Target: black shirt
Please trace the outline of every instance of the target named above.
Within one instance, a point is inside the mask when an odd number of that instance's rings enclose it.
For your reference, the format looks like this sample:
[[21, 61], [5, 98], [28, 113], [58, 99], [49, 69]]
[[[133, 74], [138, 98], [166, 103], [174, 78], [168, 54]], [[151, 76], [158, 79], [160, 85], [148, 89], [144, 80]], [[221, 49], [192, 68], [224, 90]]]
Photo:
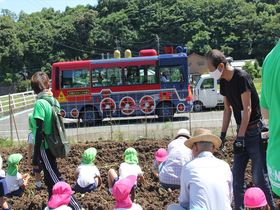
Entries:
[[229, 102], [233, 109], [234, 116], [237, 126], [241, 124], [242, 115], [243, 111], [243, 107], [242, 103], [241, 94], [249, 90], [251, 91], [251, 104], [252, 110], [249, 122], [249, 124], [252, 124], [257, 121], [261, 118], [261, 114], [258, 94], [254, 85], [251, 77], [246, 71], [237, 69], [234, 69], [233, 78], [229, 81], [222, 79], [220, 81], [220, 91], [221, 95], [226, 96]]

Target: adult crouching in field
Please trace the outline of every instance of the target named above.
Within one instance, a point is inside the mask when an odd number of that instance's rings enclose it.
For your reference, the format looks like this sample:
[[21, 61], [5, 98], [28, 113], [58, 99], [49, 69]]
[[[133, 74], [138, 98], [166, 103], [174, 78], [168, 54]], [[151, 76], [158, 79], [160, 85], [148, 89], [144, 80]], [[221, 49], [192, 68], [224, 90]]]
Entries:
[[221, 133], [221, 139], [224, 141], [233, 110], [234, 117], [237, 125], [237, 136], [234, 142], [233, 147], [234, 158], [233, 167], [233, 188], [235, 205], [235, 209], [239, 210], [244, 208], [244, 204], [243, 200], [244, 194], [244, 176], [248, 161], [251, 159], [252, 163], [252, 177], [254, 185], [260, 188], [264, 191], [267, 200], [272, 210], [275, 210], [275, 204], [272, 195], [271, 187], [264, 171], [264, 159], [262, 150], [261, 135], [262, 122], [261, 121], [262, 117], [260, 107], [259, 98], [255, 87], [251, 77], [246, 71], [235, 69], [228, 63], [223, 53], [215, 49], [206, 54], [208, 66], [211, 76], [217, 80], [220, 79], [220, 92], [224, 97], [224, 106], [223, 121]]
[[179, 189], [180, 187], [180, 178], [182, 167], [187, 163], [192, 160], [192, 154], [191, 150], [184, 145], [185, 141], [186, 141], [190, 138], [190, 134], [188, 130], [186, 129], [180, 129], [177, 133], [177, 135], [174, 140], [171, 141], [168, 145], [168, 156], [164, 164], [159, 172], [159, 179], [161, 187], [165, 189]]
[[[52, 114], [52, 107], [48, 101], [43, 98], [47, 98], [55, 103], [59, 105], [58, 101], [53, 97], [52, 93], [49, 88], [49, 79], [46, 73], [42, 72], [36, 72], [31, 78], [31, 86], [33, 90], [37, 95], [37, 99], [34, 106], [33, 117], [35, 119], [37, 128], [36, 130], [35, 139], [34, 152], [32, 162], [34, 169], [39, 169], [39, 165], [41, 160], [41, 166], [44, 172], [44, 182], [47, 187], [50, 199], [52, 193], [52, 189], [55, 183], [61, 181], [61, 175], [57, 167], [56, 159], [51, 153], [48, 148], [48, 145], [44, 137], [44, 136], [52, 133], [52, 121], [53, 123]], [[73, 196], [72, 195], [70, 203], [70, 207], [73, 209], [82, 209]]]
[[196, 209], [207, 210], [231, 210], [232, 186], [232, 173], [229, 164], [224, 161], [217, 158], [212, 153], [219, 148], [222, 142], [220, 138], [212, 134], [210, 130], [204, 129], [198, 129], [194, 131], [194, 136], [185, 141], [185, 145], [192, 150], [194, 158], [191, 162], [183, 166], [181, 176], [181, 185], [179, 199], [179, 204], [172, 204], [167, 207], [167, 210], [192, 210]]

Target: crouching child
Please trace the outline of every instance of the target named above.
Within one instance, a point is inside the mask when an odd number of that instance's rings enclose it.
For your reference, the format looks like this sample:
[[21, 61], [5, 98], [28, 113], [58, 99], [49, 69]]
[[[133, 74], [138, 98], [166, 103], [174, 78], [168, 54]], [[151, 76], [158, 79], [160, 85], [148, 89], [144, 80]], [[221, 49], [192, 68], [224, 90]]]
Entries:
[[95, 148], [92, 147], [85, 150], [82, 156], [82, 160], [81, 163], [76, 170], [76, 183], [74, 187], [75, 192], [84, 193], [89, 192], [97, 190], [98, 187], [101, 186], [101, 178], [100, 173], [98, 169], [94, 164], [94, 162], [97, 152]]
[[30, 175], [28, 174], [24, 174], [22, 175], [19, 171], [20, 165], [20, 161], [21, 161], [23, 157], [21, 154], [17, 153], [18, 154], [13, 154], [8, 157], [8, 162], [7, 175], [5, 178], [7, 184], [8, 192], [7, 197], [15, 196], [20, 197], [22, 196], [28, 184], [28, 179], [29, 181]]

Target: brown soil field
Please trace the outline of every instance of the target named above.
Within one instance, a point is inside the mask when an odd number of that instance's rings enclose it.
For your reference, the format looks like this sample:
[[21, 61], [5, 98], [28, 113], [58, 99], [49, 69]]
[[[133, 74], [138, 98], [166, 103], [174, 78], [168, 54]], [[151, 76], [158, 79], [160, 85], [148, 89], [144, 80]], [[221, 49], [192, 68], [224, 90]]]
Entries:
[[[76, 168], [80, 163], [81, 155], [85, 149], [94, 146], [97, 150], [97, 155], [95, 163], [98, 168], [99, 168], [103, 182], [100, 190], [95, 192], [89, 193], [82, 195], [78, 193], [74, 195], [85, 209], [109, 210], [114, 208], [114, 201], [112, 196], [108, 193], [107, 176], [107, 171], [111, 168], [118, 170], [118, 167], [123, 160], [123, 153], [126, 148], [132, 146], [139, 152], [139, 164], [144, 172], [145, 180], [145, 184], [137, 188], [136, 197], [136, 202], [142, 205], [143, 209], [152, 210], [158, 210], [163, 209], [168, 204], [176, 202], [179, 194], [179, 190], [171, 191], [166, 191], [161, 189], [157, 180], [151, 175], [151, 167], [152, 165], [154, 152], [160, 147], [167, 147], [169, 140], [140, 140], [138, 141], [122, 142], [110, 141], [88, 142], [73, 145], [69, 156], [65, 159], [58, 160], [59, 168], [63, 176], [64, 180], [73, 186], [75, 181], [74, 178], [74, 172]], [[7, 201], [12, 205], [13, 209], [42, 209], [46, 206], [47, 200], [47, 192], [45, 187], [40, 191], [35, 190], [33, 175], [27, 189], [23, 196], [19, 198], [8, 198]], [[9, 154], [16, 153], [20, 153], [24, 155], [24, 159], [22, 162], [19, 171], [22, 173], [29, 172], [32, 170], [27, 168], [27, 149], [24, 147], [16, 147], [12, 148], [1, 148], [0, 150], [4, 163], [3, 169], [6, 169], [6, 161]], [[215, 153], [216, 156], [225, 160], [231, 165], [232, 164], [231, 141], [228, 141], [226, 145], [227, 147], [227, 151], [224, 155], [222, 152]], [[250, 167], [247, 167], [246, 178], [247, 186], [251, 186], [251, 182]], [[280, 199], [276, 199], [276, 203], [280, 204]]]

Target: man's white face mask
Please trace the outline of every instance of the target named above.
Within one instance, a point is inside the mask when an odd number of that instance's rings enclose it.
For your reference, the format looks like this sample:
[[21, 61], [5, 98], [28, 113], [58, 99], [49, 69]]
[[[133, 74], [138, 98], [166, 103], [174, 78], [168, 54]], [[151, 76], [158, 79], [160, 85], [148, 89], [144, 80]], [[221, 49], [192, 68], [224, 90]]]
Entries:
[[209, 72], [210, 76], [214, 78], [215, 80], [219, 80], [220, 79], [223, 72], [224, 71], [220, 71], [217, 66], [217, 69], [215, 71], [211, 72]]

